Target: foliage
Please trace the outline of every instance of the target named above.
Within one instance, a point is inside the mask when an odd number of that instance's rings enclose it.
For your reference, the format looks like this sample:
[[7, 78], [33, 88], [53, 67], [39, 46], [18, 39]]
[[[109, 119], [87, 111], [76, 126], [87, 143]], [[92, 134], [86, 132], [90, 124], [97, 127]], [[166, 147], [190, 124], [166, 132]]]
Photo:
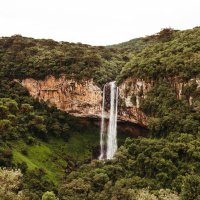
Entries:
[[184, 31], [174, 31], [171, 29], [164, 29], [159, 33], [155, 35], [144, 38], [144, 40], [150, 41], [139, 51], [133, 53], [130, 57], [130, 61], [125, 64], [120, 73], [117, 77], [118, 82], [122, 82], [124, 80], [129, 77], [134, 77], [141, 78], [147, 80], [157, 80], [165, 78], [174, 78], [176, 77], [180, 80], [188, 80], [195, 77], [200, 75], [200, 55], [199, 57], [200, 47], [199, 43], [200, 37], [200, 28], [198, 27], [193, 29]]
[[0, 171], [0, 186], [1, 184], [0, 191], [0, 199], [5, 200], [25, 200], [27, 199], [23, 193], [22, 191], [18, 191], [20, 190], [20, 186], [22, 183], [22, 176], [23, 176], [20, 170], [16, 170], [12, 169], [1, 168]]
[[[139, 196], [148, 196], [149, 200], [152, 193], [152, 199], [156, 199], [159, 195], [163, 196], [163, 199], [178, 199], [178, 196], [170, 192], [169, 196], [164, 193], [162, 189], [168, 189], [180, 193], [188, 199], [195, 195], [198, 195], [199, 186], [198, 177], [200, 174], [199, 167], [199, 150], [200, 138], [197, 138], [189, 134], [181, 134], [183, 135], [170, 136], [165, 139], [148, 139], [144, 138], [132, 139], [127, 139], [124, 146], [119, 149], [114, 160], [109, 160], [104, 162], [98, 161], [94, 161], [90, 164], [84, 165], [77, 171], [72, 173], [66, 177], [66, 181], [60, 189], [60, 195], [67, 199], [74, 197], [78, 199], [131, 199], [135, 196], [138, 198], [135, 192], [139, 192]], [[144, 192], [140, 193], [143, 188], [150, 188], [148, 193]], [[191, 181], [188, 180], [188, 174], [194, 174], [194, 178], [190, 178]], [[192, 187], [195, 192], [189, 193], [190, 187]], [[130, 196], [130, 194], [135, 194]]]
[[[170, 132], [189, 133], [196, 135], [200, 132], [200, 109], [195, 108], [195, 103], [200, 103], [199, 87], [197, 89], [196, 84], [186, 85], [184, 91], [185, 91], [182, 95], [181, 99], [177, 99], [177, 92], [173, 86], [165, 81], [160, 81], [157, 83], [155, 83], [154, 87], [149, 91], [146, 98], [142, 100], [141, 104], [141, 108], [149, 117], [148, 123], [148, 127], [150, 131], [152, 136], [157, 137], [166, 137]], [[188, 92], [189, 96], [193, 98], [193, 103], [191, 106], [188, 101]]]
[[200, 198], [200, 176], [198, 176], [191, 174], [193, 175], [189, 175], [185, 177], [183, 184], [182, 195], [182, 199], [185, 200], [199, 200]]
[[[93, 151], [98, 145], [98, 139], [97, 129], [92, 122], [88, 124], [88, 128], [84, 128], [80, 120], [56, 109], [57, 108], [50, 108], [43, 102], [38, 102], [28, 95], [28, 93], [19, 83], [6, 79], [0, 81], [0, 135], [0, 166], [17, 167], [21, 169], [24, 174], [22, 187], [26, 189], [28, 195], [32, 199], [41, 199], [42, 193], [48, 190], [56, 191], [55, 185], [57, 185], [66, 173], [76, 168], [84, 162], [89, 162], [93, 157]], [[39, 169], [43, 174], [37, 175]]]
[[[176, 200], [181, 199], [185, 200], [199, 199], [200, 191], [200, 148], [200, 91], [196, 81], [200, 74], [200, 48], [199, 44], [200, 27], [189, 30], [178, 31], [168, 28], [162, 30], [157, 34], [143, 38], [138, 38], [125, 43], [108, 47], [93, 47], [88, 45], [63, 42], [56, 42], [52, 40], [38, 40], [18, 35], [0, 38], [0, 166], [13, 168], [17, 167], [22, 170], [0, 169], [0, 199], [10, 199], [25, 200], [28, 196], [31, 200], [46, 199], [59, 199], [77, 200], [81, 199], [91, 200], [95, 199], [102, 200]], [[90, 121], [87, 126], [78, 119], [54, 108], [50, 108], [43, 102], [39, 102], [30, 97], [27, 91], [16, 81], [26, 78], [42, 79], [49, 75], [59, 76], [65, 73], [67, 78], [72, 78], [78, 81], [84, 79], [92, 79], [100, 86], [112, 80], [116, 80], [120, 83], [131, 77], [151, 81], [153, 86], [141, 103], [141, 108], [148, 117], [148, 127], [151, 134], [149, 138], [127, 139], [124, 145], [120, 147], [113, 160], [101, 161], [93, 160], [98, 152], [98, 128]], [[173, 83], [185, 83], [180, 98]], [[135, 104], [135, 96], [131, 96], [131, 101]], [[122, 99], [120, 105], [124, 104]]]
[[57, 200], [59, 199], [55, 197], [57, 196], [51, 191], [50, 192], [48, 191], [44, 193], [42, 197], [42, 200]]
[[61, 74], [65, 74], [69, 78], [73, 78], [77, 80], [88, 79], [94, 78], [95, 82], [100, 85], [115, 79], [115, 78], [120, 71], [125, 62], [123, 58], [124, 57], [120, 50], [114, 49], [110, 49], [103, 47], [93, 47], [89, 45], [69, 43], [67, 42], [56, 42], [52, 40], [43, 40], [45, 39], [38, 40], [31, 38], [26, 38], [19, 35], [15, 35], [11, 37], [4, 37], [0, 39], [0, 77], [2, 78], [6, 77], [10, 79], [21, 79], [33, 77], [36, 79], [42, 79], [49, 75], [59, 76]]

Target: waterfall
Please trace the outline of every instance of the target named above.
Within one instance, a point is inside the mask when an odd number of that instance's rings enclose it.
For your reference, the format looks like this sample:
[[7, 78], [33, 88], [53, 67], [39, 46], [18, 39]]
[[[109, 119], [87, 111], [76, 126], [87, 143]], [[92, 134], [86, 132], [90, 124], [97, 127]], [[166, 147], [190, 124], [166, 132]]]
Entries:
[[[99, 158], [100, 160], [105, 159], [112, 159], [117, 149], [117, 117], [118, 97], [118, 88], [115, 83], [116, 82], [110, 82], [110, 83], [105, 85], [103, 89], [103, 93], [102, 110], [101, 122], [100, 139], [100, 144], [101, 152]], [[105, 117], [105, 109], [106, 87], [110, 87], [110, 96], [109, 123], [107, 129], [107, 134], [106, 136]]]
[[104, 86], [103, 90], [103, 94], [102, 109], [101, 122], [100, 137], [100, 144], [101, 152], [99, 158], [100, 160], [104, 159], [105, 155], [104, 157], [105, 153], [105, 134], [104, 121], [105, 121], [104, 119], [105, 115], [104, 117], [105, 103], [105, 86]]
[[108, 128], [107, 143], [107, 159], [112, 159], [117, 149], [117, 112], [118, 94], [118, 89], [115, 84], [115, 82], [111, 82], [110, 85], [111, 90], [110, 97], [110, 109], [109, 124]]

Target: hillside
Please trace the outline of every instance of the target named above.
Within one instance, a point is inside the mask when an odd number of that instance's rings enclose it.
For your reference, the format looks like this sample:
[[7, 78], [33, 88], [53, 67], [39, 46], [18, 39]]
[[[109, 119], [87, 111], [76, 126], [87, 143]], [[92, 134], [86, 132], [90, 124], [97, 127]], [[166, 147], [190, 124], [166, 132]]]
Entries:
[[44, 79], [48, 75], [53, 75], [58, 76], [61, 74], [66, 74], [70, 78], [74, 78], [78, 80], [93, 78], [97, 84], [101, 85], [114, 79], [120, 71], [125, 62], [126, 58], [119, 50], [115, 49], [108, 49], [104, 47], [94, 47], [89, 45], [69, 43], [65, 42], [58, 42], [51, 40], [43, 40], [45, 39], [38, 40], [31, 38], [26, 38], [19, 35], [17, 35], [10, 37], [4, 37], [0, 39], [0, 65], [1, 69], [0, 73], [0, 77], [6, 77], [10, 79], [18, 78], [22, 79], [30, 77], [34, 77], [36, 79]]
[[[200, 27], [189, 30], [181, 31], [170, 29], [163, 29], [155, 35], [134, 39], [124, 43], [106, 47], [101, 47], [49, 40], [28, 38], [18, 35], [0, 38], [0, 166], [8, 168], [20, 168], [23, 178], [19, 175], [19, 181], [13, 189], [6, 189], [7, 179], [2, 178], [4, 173], [10, 173], [17, 176], [14, 172], [8, 172], [4, 169], [0, 169], [0, 182], [3, 188], [0, 192], [0, 198], [21, 199], [39, 200], [46, 191], [52, 191], [49, 195], [56, 196], [64, 200], [94, 199], [137, 200], [145, 199], [152, 200], [180, 199], [185, 200], [198, 200], [200, 196], [200, 157], [199, 153], [200, 131]], [[65, 112], [65, 109], [60, 109], [55, 102], [62, 101], [57, 90], [57, 83], [49, 89], [42, 81], [51, 79], [57, 80], [64, 75], [66, 82], [72, 79], [83, 94], [86, 81], [94, 80], [94, 87], [98, 87], [100, 91], [105, 83], [116, 80], [121, 91], [119, 99], [119, 119], [125, 111], [132, 117], [133, 112], [139, 113], [138, 117], [145, 116], [146, 122], [142, 124], [137, 121], [129, 121], [125, 117], [122, 129], [123, 134], [119, 134], [118, 142], [120, 147], [113, 160], [101, 161], [97, 160], [99, 153], [99, 122], [97, 118], [79, 118]], [[21, 85], [24, 80], [30, 80], [40, 89], [36, 96], [30, 96], [31, 91]], [[77, 90], [63, 91], [63, 86], [59, 88], [60, 95], [64, 95], [62, 105], [66, 105], [66, 96], [73, 95], [77, 98], [83, 98]], [[128, 130], [137, 131], [135, 126], [139, 129], [145, 128], [148, 137], [128, 138]], [[96, 107], [100, 108], [101, 99], [97, 99]], [[85, 107], [92, 109], [90, 99]], [[83, 107], [77, 106], [83, 111]], [[140, 131], [136, 135], [142, 135]]]
[[199, 64], [200, 58], [199, 54], [200, 48], [199, 40], [200, 38], [200, 28], [197, 27], [193, 29], [184, 31], [175, 31], [172, 29], [165, 29], [161, 30], [158, 34], [144, 38], [142, 39], [148, 42], [146, 46], [142, 48], [139, 52], [133, 54], [129, 62], [128, 61], [121, 71], [119, 76], [116, 78], [120, 81], [122, 81], [130, 76], [134, 76], [140, 78], [154, 80], [176, 78], [180, 80], [186, 81], [192, 78], [199, 76], [200, 72], [200, 68]]

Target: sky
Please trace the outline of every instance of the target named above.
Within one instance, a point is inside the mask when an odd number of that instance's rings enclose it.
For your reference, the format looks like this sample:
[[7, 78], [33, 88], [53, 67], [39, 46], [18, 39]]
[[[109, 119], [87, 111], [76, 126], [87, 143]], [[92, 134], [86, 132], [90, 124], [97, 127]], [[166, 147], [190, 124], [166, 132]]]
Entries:
[[0, 0], [0, 36], [10, 36], [16, 34], [28, 37], [53, 39], [58, 41], [79, 42], [94, 45], [106, 45], [115, 44], [127, 41], [137, 37], [141, 37], [157, 33], [163, 28], [172, 28], [182, 30], [200, 26], [200, 0]]

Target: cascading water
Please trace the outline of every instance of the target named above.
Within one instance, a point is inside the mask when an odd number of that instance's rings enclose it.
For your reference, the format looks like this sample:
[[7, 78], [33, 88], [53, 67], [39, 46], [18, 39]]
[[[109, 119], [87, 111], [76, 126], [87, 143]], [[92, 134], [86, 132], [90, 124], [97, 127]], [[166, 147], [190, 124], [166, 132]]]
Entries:
[[101, 123], [100, 138], [100, 146], [101, 150], [99, 158], [101, 160], [105, 158], [105, 132], [104, 121], [104, 117], [105, 101], [105, 87], [104, 85], [103, 91], [103, 95], [102, 108]]
[[110, 100], [110, 113], [109, 120], [107, 144], [107, 159], [112, 159], [117, 149], [117, 112], [118, 94], [118, 89], [115, 84], [115, 82], [111, 82], [110, 85], [111, 89]]
[[[117, 117], [118, 97], [118, 88], [115, 83], [116, 82], [110, 82], [110, 83], [105, 85], [103, 91], [102, 113], [101, 122], [100, 141], [101, 152], [99, 158], [100, 160], [105, 159], [112, 159], [117, 149]], [[107, 130], [107, 134], [106, 136], [105, 117], [105, 102], [106, 94], [105, 96], [106, 91], [106, 87], [110, 87], [110, 105], [109, 122]]]

